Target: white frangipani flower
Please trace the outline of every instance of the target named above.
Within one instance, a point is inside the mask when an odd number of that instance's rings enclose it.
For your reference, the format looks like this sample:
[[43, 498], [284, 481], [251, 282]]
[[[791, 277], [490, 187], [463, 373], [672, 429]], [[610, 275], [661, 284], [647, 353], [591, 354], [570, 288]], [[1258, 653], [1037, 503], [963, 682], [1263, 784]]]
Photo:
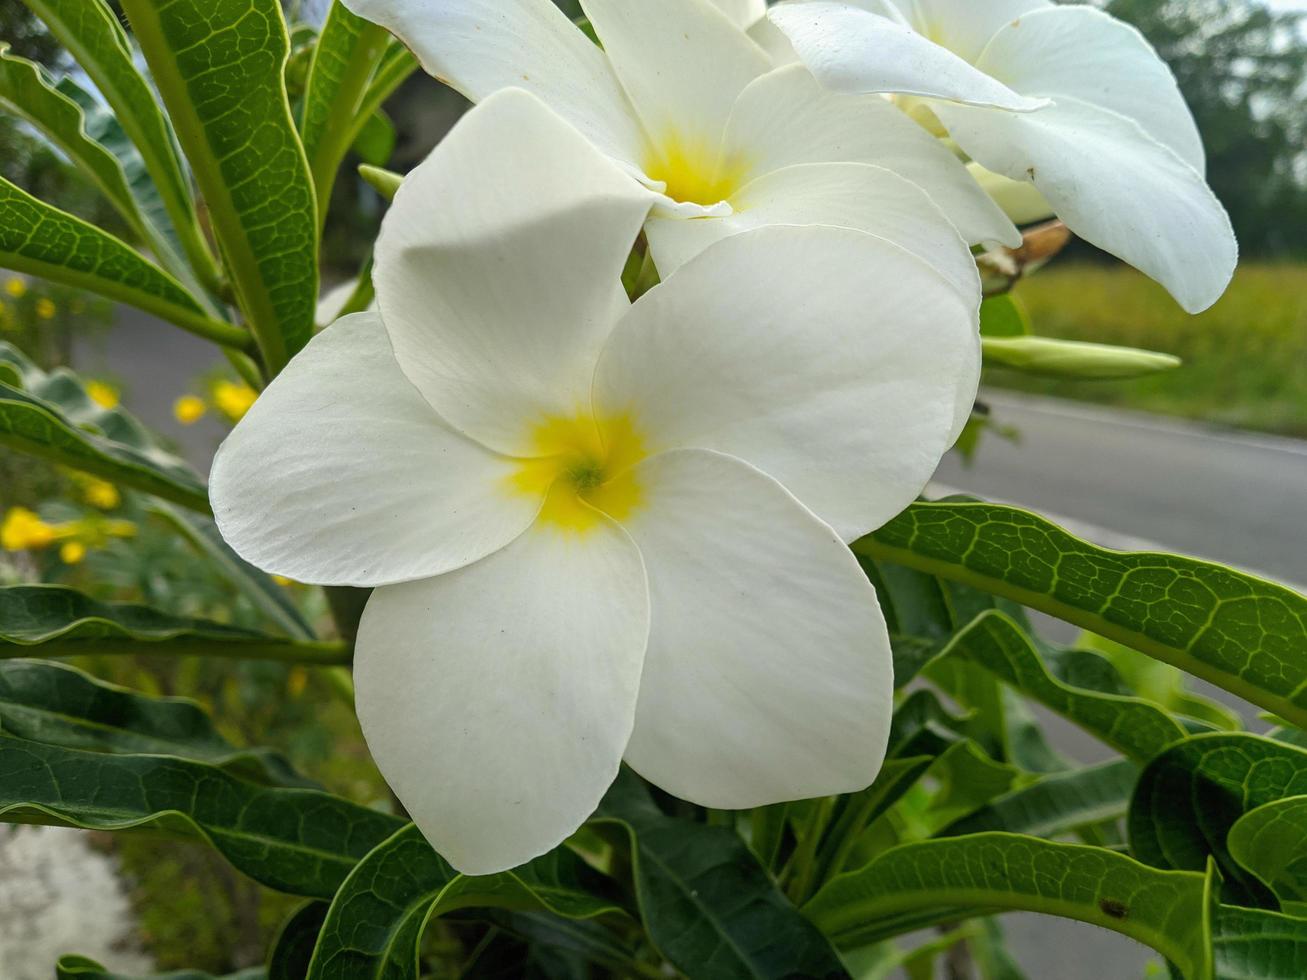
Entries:
[[[1222, 295], [1237, 264], [1237, 247], [1228, 215], [1205, 182], [1205, 156], [1198, 130], [1169, 69], [1137, 30], [1092, 7], [1057, 5], [1043, 0], [789, 0], [770, 9], [769, 18], [788, 38], [803, 63], [832, 91], [847, 93], [896, 93], [930, 99], [929, 109], [965, 153], [994, 174], [1033, 185], [1071, 229], [1090, 242], [1126, 260], [1163, 284], [1189, 312], [1200, 312]], [[1026, 112], [1009, 111], [1015, 98], [1027, 99]], [[1022, 200], [1027, 216], [1036, 210]]]
[[975, 313], [934, 269], [903, 249], [864, 232], [820, 226], [755, 229], [713, 245], [631, 306], [620, 285], [621, 268], [655, 199], [532, 95], [511, 89], [486, 99], [406, 181], [384, 223], [374, 267], [380, 313], [354, 314], [328, 328], [274, 381], [218, 452], [210, 487], [215, 515], [228, 542], [257, 566], [308, 583], [376, 587], [358, 631], [355, 668], [360, 719], [378, 765], [431, 843], [461, 871], [485, 874], [518, 865], [558, 845], [592, 813], [624, 760], [667, 791], [708, 807], [739, 808], [855, 790], [873, 781], [887, 744], [893, 688], [889, 638], [874, 592], [845, 544], [888, 521], [919, 494], [952, 440], [956, 404], [973, 397], [979, 376]]
[[603, 47], [597, 46], [549, 0], [344, 0], [350, 10], [395, 32], [433, 75], [476, 102], [508, 86], [535, 93], [642, 184], [663, 194], [646, 229], [657, 268], [664, 276], [711, 243], [727, 235], [768, 224], [834, 224], [888, 237], [946, 271], [960, 289], [976, 290], [969, 244], [1019, 244], [1019, 235], [1009, 219], [976, 184], [956, 156], [879, 97], [842, 96], [825, 91], [800, 64], [775, 68], [771, 57], [741, 29], [766, 10], [760, 0], [581, 0]]

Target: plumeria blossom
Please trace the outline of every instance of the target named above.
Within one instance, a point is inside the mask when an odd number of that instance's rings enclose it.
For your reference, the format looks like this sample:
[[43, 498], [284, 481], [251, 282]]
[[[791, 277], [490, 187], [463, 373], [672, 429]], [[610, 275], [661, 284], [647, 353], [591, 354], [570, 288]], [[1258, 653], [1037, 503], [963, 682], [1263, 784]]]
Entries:
[[[1092, 7], [1055, 5], [1047, 0], [787, 0], [769, 10], [770, 21], [785, 34], [800, 59], [829, 90], [842, 93], [897, 93], [908, 110], [920, 110], [919, 99], [928, 99], [929, 121], [943, 126], [962, 151], [997, 177], [1031, 185], [1076, 234], [1136, 266], [1164, 285], [1189, 312], [1198, 312], [1212, 305], [1226, 289], [1237, 262], [1237, 247], [1228, 215], [1205, 182], [1205, 156], [1198, 130], [1169, 69], [1137, 30]], [[1021, 218], [1040, 217], [1025, 194]]]
[[768, 224], [831, 224], [881, 235], [928, 259], [945, 271], [959, 288], [973, 290], [975, 275], [967, 244], [1019, 244], [1016, 228], [971, 177], [956, 156], [879, 97], [840, 96], [824, 90], [800, 64], [776, 67], [771, 56], [743, 30], [766, 11], [760, 0], [584, 0], [581, 4], [604, 47], [597, 46], [549, 0], [344, 0], [348, 8], [396, 33], [419, 57], [429, 72], [476, 102], [508, 86], [534, 92], [637, 180], [661, 195], [647, 225], [648, 241], [659, 272], [665, 276], [711, 243], [729, 235]]
[[377, 764], [430, 842], [461, 871], [486, 874], [518, 865], [560, 844], [593, 812], [624, 761], [668, 792], [708, 807], [739, 808], [855, 790], [873, 781], [887, 744], [893, 689], [889, 640], [875, 594], [846, 545], [894, 516], [920, 492], [952, 440], [957, 404], [973, 397], [979, 378], [975, 312], [936, 270], [904, 249], [864, 232], [823, 226], [757, 228], [712, 245], [632, 305], [619, 284], [623, 263], [659, 195], [639, 185], [531, 94], [511, 89], [488, 98], [407, 179], [386, 219], [376, 250], [377, 312], [347, 316], [322, 332], [266, 391], [218, 452], [210, 486], [214, 511], [226, 539], [255, 565], [303, 583], [375, 588], [358, 631], [355, 666], [358, 711]]

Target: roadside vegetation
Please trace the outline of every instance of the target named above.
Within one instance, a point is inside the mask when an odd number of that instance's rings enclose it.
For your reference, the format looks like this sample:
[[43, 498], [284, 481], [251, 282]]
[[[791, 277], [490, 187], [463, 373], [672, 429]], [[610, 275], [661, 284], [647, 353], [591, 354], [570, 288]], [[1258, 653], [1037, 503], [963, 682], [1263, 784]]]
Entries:
[[1018, 286], [1017, 295], [1028, 309], [1036, 333], [1054, 338], [1131, 346], [1176, 354], [1186, 362], [1180, 370], [1129, 382], [1071, 382], [1043, 379], [1002, 371], [991, 371], [986, 382], [996, 386], [1292, 436], [1307, 437], [1307, 263], [1249, 261], [1242, 265], [1228, 293], [1213, 309], [1198, 317], [1187, 316], [1160, 287], [1126, 266], [1069, 261], [1050, 267]]

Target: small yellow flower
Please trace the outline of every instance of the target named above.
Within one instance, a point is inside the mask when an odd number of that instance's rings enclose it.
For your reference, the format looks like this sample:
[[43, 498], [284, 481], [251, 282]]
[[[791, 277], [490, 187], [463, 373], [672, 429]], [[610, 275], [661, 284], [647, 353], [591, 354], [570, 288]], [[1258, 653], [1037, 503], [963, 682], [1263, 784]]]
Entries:
[[173, 413], [178, 422], [186, 426], [193, 425], [206, 415], [207, 408], [203, 400], [195, 396], [189, 395], [179, 398], [174, 404]]
[[86, 393], [94, 402], [103, 408], [108, 409], [116, 408], [120, 403], [120, 393], [112, 386], [102, 381], [92, 381], [86, 385]]
[[84, 478], [83, 483], [83, 496], [86, 502], [102, 510], [113, 510], [121, 504], [121, 495], [114, 485], [105, 481], [94, 478]]
[[303, 693], [307, 686], [309, 680], [308, 671], [301, 667], [295, 667], [290, 672], [287, 679], [287, 684], [288, 692], [293, 699], [299, 698]]
[[213, 391], [213, 400], [216, 407], [233, 422], [239, 421], [246, 415], [257, 399], [258, 395], [253, 389], [246, 385], [223, 381], [215, 385]]
[[55, 304], [52, 300], [43, 297], [37, 300], [35, 307], [35, 311], [38, 318], [45, 320], [50, 320], [57, 314], [57, 308]]
[[60, 558], [66, 565], [75, 565], [80, 563], [85, 559], [87, 552], [87, 547], [82, 543], [75, 541], [69, 541], [62, 545], [59, 552]]
[[26, 295], [28, 287], [26, 283], [23, 279], [16, 277], [12, 277], [6, 282], [5, 290], [8, 295], [16, 299], [20, 299]]
[[57, 529], [43, 521], [37, 514], [26, 508], [15, 507], [10, 509], [0, 527], [0, 547], [8, 551], [35, 550], [49, 547], [57, 538]]

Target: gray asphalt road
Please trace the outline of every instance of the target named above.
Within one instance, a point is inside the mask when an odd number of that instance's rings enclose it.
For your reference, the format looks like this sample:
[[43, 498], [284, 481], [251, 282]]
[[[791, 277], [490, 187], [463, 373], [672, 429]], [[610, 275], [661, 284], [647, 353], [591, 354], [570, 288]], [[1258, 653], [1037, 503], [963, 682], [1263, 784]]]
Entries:
[[[1239, 565], [1291, 583], [1307, 583], [1307, 444], [1260, 437], [991, 391], [985, 395], [999, 421], [1022, 431], [1017, 446], [990, 437], [973, 468], [950, 456], [938, 474], [942, 486], [1025, 506], [1066, 522], [1071, 529], [1106, 546], [1133, 550], [1159, 547]], [[211, 346], [137, 314], [125, 312], [107, 343], [79, 351], [80, 369], [112, 375], [124, 383], [126, 405], [150, 424], [178, 439], [189, 458], [204, 470], [222, 430], [212, 423], [184, 430], [173, 421], [170, 408], [192, 378], [222, 363]], [[1062, 920], [1013, 914], [1003, 920], [1016, 952], [1029, 977], [1052, 980], [1095, 980], [1142, 977], [1152, 953], [1115, 934]], [[1084, 762], [1106, 757], [1105, 749], [1057, 718], [1047, 717], [1059, 749]]]
[[1019, 444], [988, 437], [974, 467], [967, 468], [957, 456], [948, 458], [938, 475], [941, 482], [990, 499], [1000, 499], [1201, 557], [1233, 564], [1291, 583], [1307, 583], [1307, 442], [1267, 437], [989, 390], [984, 395], [998, 421], [1020, 430]]

